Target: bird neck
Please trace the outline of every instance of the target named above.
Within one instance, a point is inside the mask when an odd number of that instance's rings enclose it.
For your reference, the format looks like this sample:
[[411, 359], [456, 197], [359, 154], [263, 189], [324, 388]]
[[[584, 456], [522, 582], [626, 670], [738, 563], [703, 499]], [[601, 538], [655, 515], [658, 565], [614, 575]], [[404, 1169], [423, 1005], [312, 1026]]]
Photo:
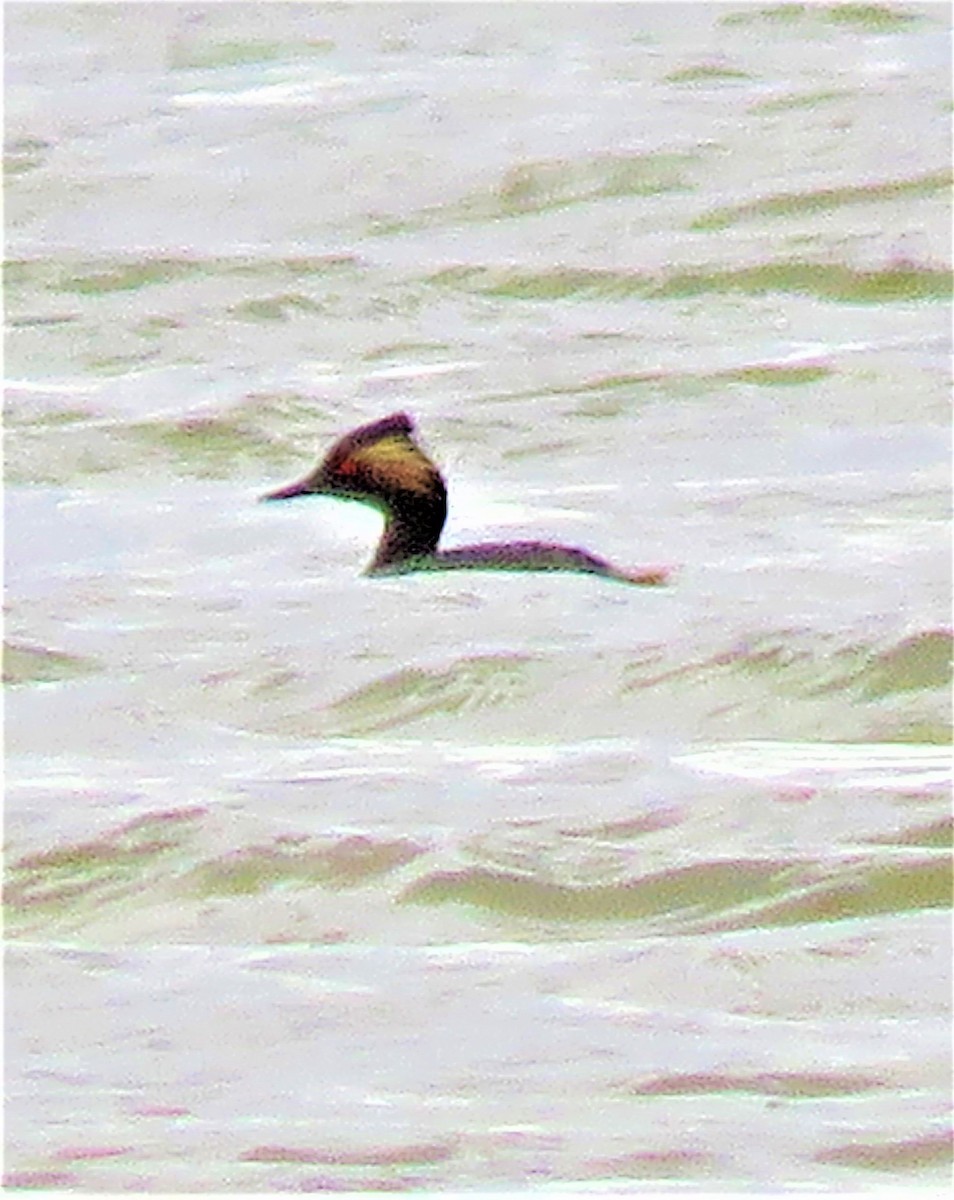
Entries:
[[434, 555], [446, 518], [446, 495], [442, 489], [425, 497], [413, 495], [390, 498], [385, 508], [385, 529], [371, 566], [372, 572], [395, 567], [413, 560]]

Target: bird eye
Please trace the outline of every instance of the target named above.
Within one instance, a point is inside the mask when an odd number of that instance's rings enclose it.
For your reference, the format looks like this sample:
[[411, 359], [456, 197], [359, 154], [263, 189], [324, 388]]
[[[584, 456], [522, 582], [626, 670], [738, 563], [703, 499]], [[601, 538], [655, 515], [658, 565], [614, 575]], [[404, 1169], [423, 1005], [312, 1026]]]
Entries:
[[349, 457], [343, 460], [339, 465], [337, 469], [339, 474], [348, 476], [352, 476], [356, 474], [358, 470], [358, 466], [354, 459]]

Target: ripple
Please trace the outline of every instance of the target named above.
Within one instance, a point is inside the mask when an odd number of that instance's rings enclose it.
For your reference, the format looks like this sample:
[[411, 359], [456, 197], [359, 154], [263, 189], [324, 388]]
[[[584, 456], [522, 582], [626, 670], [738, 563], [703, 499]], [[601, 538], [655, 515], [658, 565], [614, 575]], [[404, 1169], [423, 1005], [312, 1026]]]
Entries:
[[514, 655], [464, 657], [448, 668], [408, 668], [398, 671], [361, 688], [331, 705], [329, 711], [338, 735], [355, 735], [395, 729], [423, 718], [440, 714], [448, 715], [496, 707], [528, 693], [527, 670], [534, 660], [528, 656]]
[[845, 1145], [824, 1150], [815, 1155], [815, 1161], [891, 1173], [916, 1171], [927, 1168], [950, 1164], [952, 1160], [952, 1138], [949, 1130], [938, 1130], [915, 1138], [876, 1142], [853, 1141]]
[[636, 296], [657, 299], [680, 299], [709, 294], [763, 295], [777, 293], [809, 296], [838, 303], [882, 303], [917, 300], [948, 301], [951, 291], [950, 269], [905, 262], [871, 271], [837, 263], [792, 259], [732, 268], [688, 268], [652, 273], [591, 268], [556, 268], [540, 271], [485, 267], [454, 267], [435, 273], [429, 280], [434, 286], [514, 300], [550, 302], [570, 298], [621, 300]]
[[764, 217], [779, 217], [832, 211], [851, 205], [933, 195], [940, 192], [948, 193], [954, 176], [947, 170], [927, 173], [913, 178], [879, 183], [859, 184], [771, 195], [744, 204], [715, 208], [693, 221], [690, 227], [694, 230], [720, 230], [750, 219]]
[[832, 921], [878, 914], [948, 907], [952, 888], [952, 872], [948, 852], [881, 851], [863, 856], [847, 853], [836, 859], [783, 858], [708, 860], [606, 884], [554, 880], [560, 865], [549, 860], [544, 868], [505, 871], [477, 865], [458, 869], [433, 870], [409, 886], [400, 898], [405, 902], [428, 904], [465, 904], [498, 913], [551, 922], [646, 922], [649, 927], [675, 928], [684, 932], [711, 932]]
[[8, 685], [41, 684], [65, 681], [99, 671], [103, 669], [94, 660], [53, 650], [47, 647], [5, 641], [3, 651], [3, 682]]
[[656, 1075], [623, 1087], [628, 1094], [648, 1096], [692, 1096], [731, 1093], [811, 1099], [858, 1095], [888, 1087], [886, 1080], [878, 1076], [836, 1071], [824, 1072], [754, 1072], [745, 1070], [724, 1072], [670, 1073]]

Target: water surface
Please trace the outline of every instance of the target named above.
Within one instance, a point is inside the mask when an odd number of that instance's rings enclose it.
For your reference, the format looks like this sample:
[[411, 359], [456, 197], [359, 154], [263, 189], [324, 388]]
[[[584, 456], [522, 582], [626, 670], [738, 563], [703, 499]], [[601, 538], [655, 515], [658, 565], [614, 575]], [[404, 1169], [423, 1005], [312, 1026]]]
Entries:
[[[926, 1188], [949, 1181], [950, 1001], [950, 27], [946, 5], [433, 5], [7, 5], [6, 12], [7, 1185], [106, 1192], [501, 1189], [621, 1191]], [[325, 499], [259, 507], [256, 496], [301, 474], [340, 432], [398, 409], [409, 410], [452, 484], [447, 542], [536, 535], [583, 545], [622, 564], [673, 563], [674, 586], [649, 590], [573, 575], [361, 576], [380, 528], [375, 513]]]

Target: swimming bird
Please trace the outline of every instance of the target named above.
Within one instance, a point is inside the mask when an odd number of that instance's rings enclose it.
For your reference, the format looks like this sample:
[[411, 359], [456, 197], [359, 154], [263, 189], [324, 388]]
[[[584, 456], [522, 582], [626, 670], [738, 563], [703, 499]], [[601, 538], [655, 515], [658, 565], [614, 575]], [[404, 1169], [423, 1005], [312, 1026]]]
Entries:
[[483, 569], [517, 571], [566, 571], [586, 573], [634, 584], [657, 585], [666, 583], [670, 571], [664, 567], [648, 567], [633, 571], [622, 570], [586, 550], [543, 541], [493, 542], [439, 551], [438, 544], [447, 516], [447, 491], [441, 472], [416, 442], [412, 418], [401, 411], [351, 431], [334, 444], [324, 459], [303, 479], [261, 497], [262, 501], [276, 501], [314, 494], [361, 501], [379, 509], [385, 517], [384, 533], [366, 573], [372, 575], [404, 573], [425, 570]]

